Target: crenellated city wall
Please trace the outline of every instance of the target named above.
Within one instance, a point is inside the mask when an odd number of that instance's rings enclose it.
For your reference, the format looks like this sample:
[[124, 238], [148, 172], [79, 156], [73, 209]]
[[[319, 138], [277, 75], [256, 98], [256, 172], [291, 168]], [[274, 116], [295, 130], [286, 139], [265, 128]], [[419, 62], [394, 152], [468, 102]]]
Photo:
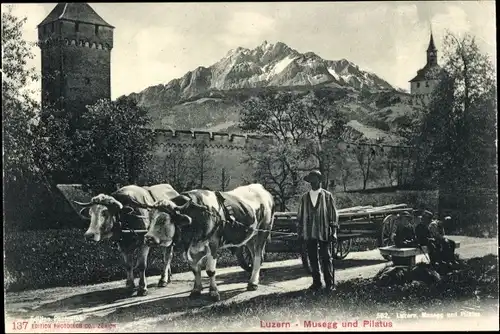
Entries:
[[273, 137], [269, 135], [237, 134], [218, 132], [179, 130], [171, 130], [155, 129], [154, 131], [157, 139], [156, 141], [158, 146], [187, 146], [205, 145], [212, 148], [234, 150], [238, 150], [253, 149], [263, 144], [273, 144]]
[[[248, 156], [247, 152], [255, 150], [259, 147], [273, 143], [273, 137], [265, 135], [241, 134], [201, 131], [155, 129], [156, 144], [153, 153], [153, 160], [149, 165], [149, 169], [139, 173], [139, 178], [143, 183], [160, 182], [174, 183], [171, 179], [182, 177], [182, 171], [173, 171], [166, 165], [178, 164], [179, 168], [185, 168], [187, 174], [189, 169], [196, 168], [200, 169], [199, 162], [196, 158], [197, 149], [203, 148], [206, 155], [205, 166], [207, 170], [204, 175], [203, 186], [213, 189], [221, 189], [224, 180], [226, 189], [232, 188], [253, 180], [252, 168], [244, 161]], [[186, 153], [190, 154], [189, 158], [183, 157]]]
[[[253, 168], [247, 160], [250, 153], [274, 143], [274, 137], [270, 135], [263, 135], [232, 133], [166, 129], [152, 129], [156, 139], [152, 160], [147, 169], [139, 172], [138, 178], [141, 183], [149, 183], [164, 182], [173, 183], [183, 178], [194, 179], [194, 183], [200, 181], [193, 174], [193, 169], [197, 170], [195, 174], [199, 172], [200, 168], [204, 168], [203, 186], [211, 189], [232, 188], [248, 182], [254, 182]], [[358, 137], [353, 131], [346, 131], [346, 138], [354, 139]], [[200, 167], [201, 155], [203, 155], [203, 167]], [[355, 166], [354, 175], [360, 174]], [[373, 145], [379, 150], [380, 146]], [[351, 181], [357, 184], [357, 180]], [[355, 179], [359, 179], [358, 175]]]

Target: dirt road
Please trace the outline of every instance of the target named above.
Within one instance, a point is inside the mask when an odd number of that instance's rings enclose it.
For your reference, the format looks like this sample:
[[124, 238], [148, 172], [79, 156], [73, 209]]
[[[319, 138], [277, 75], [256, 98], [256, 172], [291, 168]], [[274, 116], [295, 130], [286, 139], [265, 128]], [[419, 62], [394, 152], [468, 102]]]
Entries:
[[[192, 285], [192, 272], [174, 274], [172, 283], [164, 288], [155, 287], [160, 276], [148, 277], [149, 293], [145, 298], [127, 295], [124, 288], [124, 280], [101, 284], [69, 288], [67, 287], [37, 290], [6, 294], [6, 330], [10, 333], [9, 327], [13, 319], [46, 319], [71, 321], [75, 322], [88, 321], [95, 323], [118, 323], [117, 331], [134, 331], [155, 323], [159, 317], [173, 319], [189, 310], [202, 308], [214, 304], [205, 296], [196, 301], [188, 298]], [[264, 263], [261, 273], [261, 284], [258, 291], [246, 292], [248, 274], [238, 267], [217, 269], [217, 278], [221, 295], [221, 303], [239, 302], [260, 295], [278, 292], [288, 292], [306, 289], [311, 283], [311, 279], [304, 271], [299, 260], [290, 260], [280, 262]], [[350, 253], [346, 259], [336, 262], [336, 273], [337, 281], [347, 280], [359, 277], [364, 278], [372, 277], [382, 268], [388, 264], [380, 255], [378, 250]], [[482, 239], [458, 236], [453, 236], [449, 237], [462, 243], [457, 251], [463, 259], [490, 254], [498, 254], [497, 239]], [[417, 256], [417, 261], [425, 261], [425, 256]], [[204, 275], [204, 286], [208, 286], [208, 278]], [[107, 332], [113, 329], [102, 329]]]

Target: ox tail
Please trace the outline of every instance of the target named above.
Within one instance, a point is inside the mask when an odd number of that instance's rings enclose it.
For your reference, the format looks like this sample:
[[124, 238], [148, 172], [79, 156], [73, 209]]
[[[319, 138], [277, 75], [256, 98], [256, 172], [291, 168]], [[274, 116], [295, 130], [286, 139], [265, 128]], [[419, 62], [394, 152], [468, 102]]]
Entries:
[[[274, 225], [276, 212], [276, 206], [273, 202], [273, 204], [271, 208], [271, 223], [269, 229], [270, 227], [271, 231]], [[272, 233], [270, 231], [267, 238], [268, 242], [270, 242], [272, 237]]]

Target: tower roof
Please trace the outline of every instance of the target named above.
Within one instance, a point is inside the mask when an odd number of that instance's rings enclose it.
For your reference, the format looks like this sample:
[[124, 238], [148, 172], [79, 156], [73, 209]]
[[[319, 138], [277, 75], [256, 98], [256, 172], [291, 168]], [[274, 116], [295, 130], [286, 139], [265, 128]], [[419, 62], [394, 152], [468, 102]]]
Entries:
[[100, 17], [92, 8], [89, 4], [85, 3], [58, 3], [45, 19], [38, 25], [38, 27], [54, 21], [61, 20], [66, 20], [78, 22], [87, 23], [114, 28]]
[[437, 50], [434, 43], [432, 32], [431, 33], [430, 38], [429, 45], [427, 49], [427, 51], [435, 51]]
[[436, 64], [434, 65], [427, 65], [425, 66], [421, 69], [417, 71], [417, 75], [412, 79], [408, 82], [415, 82], [427, 80], [438, 80], [443, 73], [444, 73], [442, 68], [438, 65]]

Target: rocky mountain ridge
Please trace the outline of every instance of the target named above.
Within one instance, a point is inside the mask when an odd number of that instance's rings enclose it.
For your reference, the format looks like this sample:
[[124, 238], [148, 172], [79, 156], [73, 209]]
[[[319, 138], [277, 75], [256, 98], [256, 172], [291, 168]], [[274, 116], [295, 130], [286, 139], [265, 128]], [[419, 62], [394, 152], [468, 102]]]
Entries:
[[[192, 129], [216, 131], [238, 131], [238, 122], [241, 103], [250, 97], [267, 90], [288, 91], [304, 91], [318, 89], [344, 90], [350, 93], [349, 107], [346, 111], [357, 128], [369, 127], [378, 121], [366, 121], [375, 117], [374, 111], [378, 109], [372, 104], [378, 96], [406, 106], [409, 95], [400, 91], [375, 74], [362, 70], [355, 64], [345, 59], [337, 60], [325, 60], [313, 52], [300, 53], [282, 42], [272, 43], [265, 42], [253, 49], [249, 49], [240, 47], [229, 51], [222, 59], [208, 67], [199, 67], [187, 73], [181, 78], [174, 79], [164, 85], [151, 86], [138, 93], [130, 94], [138, 103], [149, 111], [152, 118], [154, 127], [182, 129]], [[391, 127], [386, 124], [378, 127], [382, 132]]]

